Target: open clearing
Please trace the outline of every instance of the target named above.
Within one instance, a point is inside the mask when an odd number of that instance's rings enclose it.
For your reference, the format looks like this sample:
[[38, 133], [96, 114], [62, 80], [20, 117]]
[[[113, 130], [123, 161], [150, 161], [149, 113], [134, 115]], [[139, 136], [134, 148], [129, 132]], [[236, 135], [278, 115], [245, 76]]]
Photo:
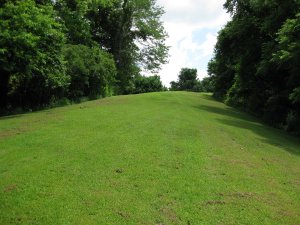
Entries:
[[113, 97], [60, 108], [22, 115], [0, 118], [0, 224], [43, 224], [55, 225], [82, 224], [151, 224], [155, 225], [182, 224], [186, 225], [203, 224], [211, 225], [248, 224], [274, 225], [278, 224], [293, 225], [300, 224], [300, 141], [279, 130], [265, 126], [249, 115], [242, 113], [212, 99], [210, 95], [184, 92], [166, 92], [137, 95]]

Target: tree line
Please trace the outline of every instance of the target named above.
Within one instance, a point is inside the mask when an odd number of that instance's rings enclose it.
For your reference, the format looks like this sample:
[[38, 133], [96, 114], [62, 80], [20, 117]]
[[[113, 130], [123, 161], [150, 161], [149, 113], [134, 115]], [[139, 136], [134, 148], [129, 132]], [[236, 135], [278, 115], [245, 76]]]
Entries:
[[170, 82], [170, 90], [173, 91], [182, 91], [203, 92], [211, 92], [214, 90], [214, 86], [213, 79], [210, 77], [205, 77], [201, 80], [200, 81], [197, 77], [197, 69], [193, 68], [182, 68], [179, 73], [178, 75], [178, 79], [179, 80]]
[[95, 98], [113, 95], [137, 93], [164, 90], [159, 76], [143, 77], [141, 71], [156, 74], [162, 64], [166, 63], [168, 58], [168, 47], [164, 44], [167, 34], [160, 19], [164, 11], [156, 4], [156, 0], [25, 0], [5, 0], [0, 2], [0, 111], [6, 112], [18, 107], [25, 109], [37, 109], [64, 99], [75, 101], [79, 100], [83, 97]]
[[241, 0], [227, 0], [223, 7], [230, 13], [232, 18], [219, 33], [214, 55], [208, 66], [208, 72], [214, 84], [214, 96], [232, 106], [240, 108], [257, 116], [262, 118], [268, 123], [276, 127], [282, 128], [290, 132], [300, 135], [300, 5], [299, 1], [291, 0], [275, 0], [263, 1]]

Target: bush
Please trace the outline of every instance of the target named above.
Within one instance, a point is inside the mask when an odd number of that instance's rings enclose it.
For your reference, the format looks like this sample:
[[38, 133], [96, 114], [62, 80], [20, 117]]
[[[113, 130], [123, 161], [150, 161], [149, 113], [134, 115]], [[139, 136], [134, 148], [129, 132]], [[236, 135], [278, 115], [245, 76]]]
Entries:
[[0, 76], [1, 88], [0, 93], [1, 107], [6, 108], [14, 107], [33, 108], [48, 104], [53, 96], [56, 98], [63, 96], [69, 85], [69, 78], [65, 73], [65, 69], [61, 52], [61, 49], [64, 43], [65, 37], [60, 23], [56, 21], [54, 11], [52, 6], [37, 6], [33, 0], [8, 2], [0, 8]]
[[202, 91], [202, 87], [201, 83], [197, 78], [197, 69], [183, 68], [182, 68], [178, 76], [178, 81], [176, 82], [174, 81], [170, 82], [171, 87], [170, 88], [171, 91], [191, 91], [198, 92]]
[[214, 87], [214, 81], [212, 77], [206, 77], [202, 79], [201, 82], [201, 91], [206, 92], [213, 92], [215, 88]]
[[157, 92], [163, 91], [163, 86], [159, 76], [155, 75], [156, 76], [148, 76], [150, 77], [142, 76], [139, 75], [135, 77], [133, 81], [133, 88], [132, 93], [136, 94], [140, 93]]
[[94, 99], [98, 97], [104, 97], [109, 96], [113, 94], [113, 90], [114, 80], [116, 74], [116, 70], [115, 63], [111, 55], [103, 51], [97, 47], [89, 47], [82, 45], [66, 45], [63, 52], [66, 61], [67, 71], [71, 78], [71, 82], [69, 90], [69, 97], [73, 100], [79, 99], [84, 96], [88, 96], [89, 98]]
[[282, 128], [284, 126], [288, 114], [289, 104], [286, 97], [283, 95], [275, 95], [271, 97], [270, 97], [267, 102], [265, 106], [264, 115], [263, 114], [264, 121], [265, 121], [271, 125]]
[[287, 117], [286, 122], [285, 130], [296, 135], [300, 136], [300, 114], [295, 111], [290, 111]]

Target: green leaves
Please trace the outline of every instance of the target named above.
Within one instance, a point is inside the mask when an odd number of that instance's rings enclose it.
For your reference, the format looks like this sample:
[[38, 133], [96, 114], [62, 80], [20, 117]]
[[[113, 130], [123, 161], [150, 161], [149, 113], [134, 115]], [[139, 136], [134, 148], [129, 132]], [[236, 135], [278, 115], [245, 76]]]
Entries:
[[[0, 61], [0, 68], [3, 73], [10, 74], [6, 84], [10, 99], [19, 99], [14, 104], [33, 105], [46, 103], [54, 95], [58, 95], [60, 89], [65, 89], [68, 85], [68, 78], [65, 74], [63, 61], [61, 53], [61, 48], [65, 39], [61, 29], [61, 25], [56, 20], [52, 6], [41, 6], [37, 7], [34, 1], [30, 0], [26, 1], [18, 1], [14, 4], [9, 2], [0, 8], [0, 44], [1, 48]], [[33, 84], [34, 88], [30, 88]]]
[[283, 24], [281, 28], [277, 34], [277, 39], [276, 39], [279, 45], [279, 50], [275, 53], [273, 54], [274, 58], [274, 60], [281, 61], [286, 61], [291, 60], [296, 57], [298, 57], [297, 54], [299, 55], [300, 47], [300, 13], [298, 13], [295, 19], [289, 19]]
[[157, 72], [162, 64], [167, 63], [168, 53], [168, 48], [165, 44], [165, 40], [167, 35], [160, 20], [163, 10], [157, 6], [155, 1], [151, 0], [128, 0], [126, 1], [116, 0], [109, 4], [92, 2], [92, 7], [88, 15], [91, 24], [93, 36], [93, 40], [97, 42], [113, 54], [118, 70], [117, 77], [119, 89], [119, 93], [128, 93], [127, 88], [130, 84], [134, 76], [141, 70], [146, 70], [152, 72]]
[[[227, 0], [224, 6], [232, 16], [232, 20], [219, 32], [218, 41], [215, 47], [215, 56], [209, 64], [208, 69], [210, 76], [214, 79], [215, 87], [214, 95], [223, 100], [228, 104], [241, 108], [263, 118], [267, 122], [275, 126], [283, 128], [289, 127], [296, 127], [292, 124], [298, 124], [300, 111], [299, 101], [300, 71], [300, 25], [299, 2], [292, 0], [281, 1], [277, 0], [260, 1], [254, 0]], [[300, 133], [300, 128], [295, 129], [293, 128], [293, 132]]]
[[138, 75], [138, 76], [135, 77], [133, 81], [133, 88], [131, 92], [135, 94], [142, 93], [155, 92], [159, 92], [163, 90], [163, 86], [159, 76], [156, 75], [147, 77]]
[[115, 64], [113, 60], [111, 55], [101, 50], [97, 47], [92, 47], [92, 48], [82, 45], [66, 45], [63, 52], [66, 62], [67, 72], [71, 77], [71, 83], [69, 93], [69, 97], [72, 99], [77, 100], [82, 97], [87, 96], [94, 98], [95, 97], [100, 96], [104, 97], [112, 94], [112, 88], [116, 72]]
[[300, 87], [297, 88], [296, 87], [290, 95], [289, 98], [292, 102], [294, 104], [299, 104], [300, 102]]
[[171, 90], [176, 91], [180, 90], [181, 91], [185, 90], [186, 91], [200, 91], [201, 87], [200, 87], [201, 85], [197, 78], [197, 69], [186, 68], [182, 68], [178, 76], [178, 82], [174, 82], [174, 81], [170, 83], [171, 85]]
[[110, 95], [114, 92], [120, 94], [128, 94], [132, 90], [133, 78], [139, 74], [142, 69], [152, 71], [156, 71], [160, 68], [161, 64], [166, 62], [168, 49], [165, 45], [166, 34], [160, 20], [163, 10], [157, 6], [154, 0], [58, 0], [54, 1], [48, 0], [8, 0], [0, 3], [0, 107], [10, 108], [19, 107], [39, 107], [66, 96], [76, 99], [85, 96], [105, 96]]
[[73, 44], [82, 44], [90, 46], [92, 45], [92, 39], [90, 23], [87, 17], [87, 15], [89, 8], [89, 1], [85, 0], [58, 0], [55, 4], [56, 9], [65, 26], [66, 33], [67, 35], [67, 39], [68, 43]]

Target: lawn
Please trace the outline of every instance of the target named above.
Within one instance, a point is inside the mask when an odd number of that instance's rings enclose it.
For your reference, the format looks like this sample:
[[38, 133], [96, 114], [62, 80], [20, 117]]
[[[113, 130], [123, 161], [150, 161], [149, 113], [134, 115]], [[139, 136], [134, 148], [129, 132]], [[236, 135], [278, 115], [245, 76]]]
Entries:
[[172, 224], [195, 225], [228, 225], [232, 224], [274, 225], [278, 224], [291, 225], [300, 224], [300, 140], [281, 131], [264, 125], [253, 117], [233, 109], [215, 100], [208, 94], [180, 92], [165, 92], [128, 96], [119, 96], [28, 114], [0, 118], [0, 224], [57, 225], [80, 224], [84, 225], [95, 224], [107, 225], [122, 224], [141, 224], [164, 225]]

